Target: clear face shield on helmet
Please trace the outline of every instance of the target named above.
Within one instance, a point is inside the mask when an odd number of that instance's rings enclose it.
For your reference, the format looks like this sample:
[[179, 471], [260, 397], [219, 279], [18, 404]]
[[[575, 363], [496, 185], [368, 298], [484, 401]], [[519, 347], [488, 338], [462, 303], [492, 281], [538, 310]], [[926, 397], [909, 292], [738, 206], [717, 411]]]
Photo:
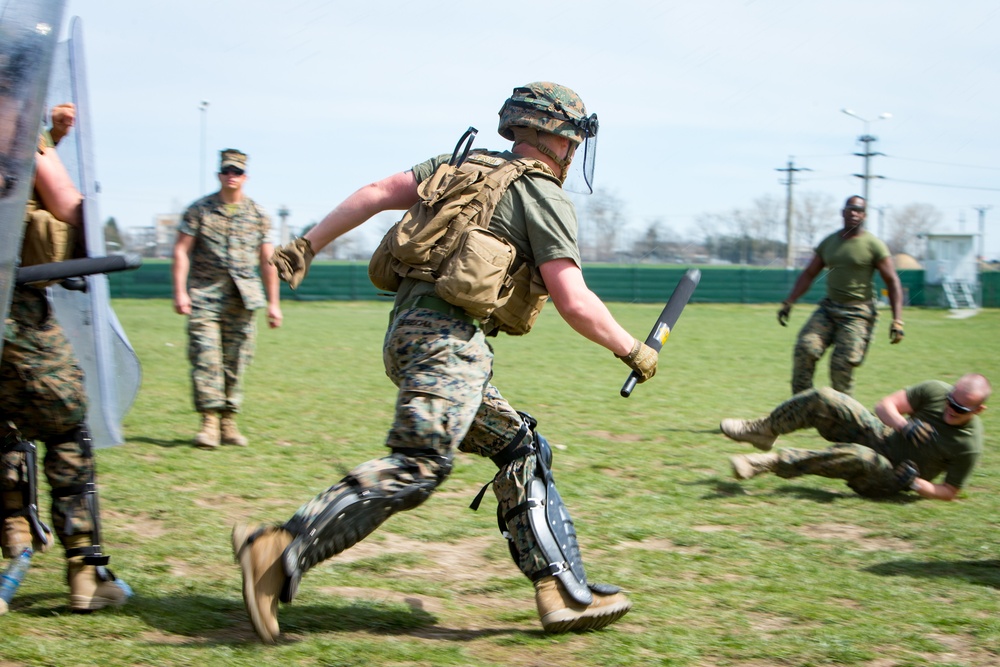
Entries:
[[583, 140], [580, 144], [576, 146], [575, 153], [563, 186], [565, 190], [579, 194], [588, 195], [593, 193], [594, 175], [596, 160], [598, 125], [597, 114], [592, 114], [588, 117], [572, 120], [573, 124], [580, 130], [579, 135]]

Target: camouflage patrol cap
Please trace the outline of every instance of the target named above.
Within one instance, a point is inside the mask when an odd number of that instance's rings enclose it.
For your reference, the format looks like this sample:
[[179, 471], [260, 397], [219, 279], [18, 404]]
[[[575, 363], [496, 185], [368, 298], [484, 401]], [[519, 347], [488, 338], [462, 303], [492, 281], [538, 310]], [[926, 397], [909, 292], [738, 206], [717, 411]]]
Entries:
[[589, 138], [597, 135], [598, 123], [596, 114], [587, 116], [585, 106], [581, 98], [569, 88], [550, 82], [534, 82], [514, 89], [511, 97], [507, 99], [499, 112], [500, 120], [498, 131], [500, 135], [509, 140], [515, 140], [511, 127], [530, 127], [539, 131], [565, 137], [578, 144]]
[[220, 152], [220, 170], [228, 166], [233, 166], [246, 171], [246, 165], [248, 158], [246, 154], [236, 149], [229, 148]]

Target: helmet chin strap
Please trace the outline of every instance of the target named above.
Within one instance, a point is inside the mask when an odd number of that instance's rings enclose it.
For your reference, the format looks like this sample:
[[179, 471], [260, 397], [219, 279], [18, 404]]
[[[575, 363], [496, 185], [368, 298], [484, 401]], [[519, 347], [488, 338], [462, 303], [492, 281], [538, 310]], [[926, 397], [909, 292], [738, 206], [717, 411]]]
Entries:
[[564, 183], [568, 174], [568, 168], [574, 157], [576, 146], [575, 142], [569, 141], [569, 147], [565, 157], [560, 157], [550, 148], [539, 141], [537, 129], [532, 128], [517, 126], [510, 128], [514, 136], [514, 143], [524, 143], [531, 146], [554, 161], [559, 166], [560, 170], [559, 178], [562, 183]]

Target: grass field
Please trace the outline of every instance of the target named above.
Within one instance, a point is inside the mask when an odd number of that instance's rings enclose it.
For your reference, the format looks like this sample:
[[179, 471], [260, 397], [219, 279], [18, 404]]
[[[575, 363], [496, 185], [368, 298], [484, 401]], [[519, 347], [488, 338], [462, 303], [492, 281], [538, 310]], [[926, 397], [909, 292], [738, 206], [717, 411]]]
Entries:
[[[684, 313], [661, 358], [658, 376], [625, 400], [617, 393], [628, 372], [611, 354], [573, 334], [549, 306], [530, 337], [496, 339], [495, 383], [514, 405], [533, 414], [555, 450], [554, 474], [576, 524], [590, 579], [624, 586], [635, 605], [622, 621], [596, 634], [546, 636], [537, 620], [530, 583], [517, 571], [497, 530], [492, 493], [477, 514], [468, 503], [494, 472], [491, 462], [460, 454], [450, 480], [423, 506], [392, 518], [367, 540], [308, 572], [294, 604], [279, 609], [284, 639], [273, 648], [257, 643], [242, 605], [239, 570], [232, 561], [228, 535], [235, 520], [280, 521], [359, 462], [384, 454], [381, 444], [394, 407], [394, 389], [382, 371], [380, 348], [389, 305], [371, 302], [288, 303], [283, 329], [260, 331], [256, 359], [249, 373], [243, 426], [252, 446], [207, 452], [189, 446], [199, 422], [191, 407], [184, 322], [165, 300], [127, 300], [114, 306], [143, 364], [143, 389], [124, 423], [128, 444], [98, 452], [105, 536], [114, 569], [137, 593], [127, 606], [86, 616], [69, 615], [61, 552], [41, 554], [0, 626], [0, 665], [200, 665], [577, 665], [780, 666], [849, 665], [871, 667], [1000, 665], [1000, 404], [985, 412], [986, 454], [958, 502], [862, 500], [837, 480], [765, 476], [737, 484], [730, 476], [728, 456], [753, 449], [725, 439], [716, 428], [721, 417], [758, 417], [788, 396], [792, 343], [810, 308], [797, 307], [789, 329], [777, 326], [773, 306], [691, 305]], [[1000, 384], [1000, 311], [988, 309], [969, 319], [950, 319], [946, 310], [906, 310], [906, 340], [890, 347], [884, 317], [868, 360], [858, 373], [857, 398], [867, 405], [897, 389], [932, 377], [952, 381], [966, 371], [979, 371]], [[611, 304], [612, 312], [637, 336], [644, 337], [660, 306]], [[781, 440], [803, 448], [825, 446], [814, 433], [798, 433]], [[816, 381], [827, 383], [825, 366]]]

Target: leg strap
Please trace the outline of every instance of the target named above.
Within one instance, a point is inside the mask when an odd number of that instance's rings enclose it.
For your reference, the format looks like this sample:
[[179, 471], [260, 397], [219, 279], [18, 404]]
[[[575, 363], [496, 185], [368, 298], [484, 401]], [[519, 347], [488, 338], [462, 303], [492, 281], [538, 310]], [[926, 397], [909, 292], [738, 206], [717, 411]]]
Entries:
[[27, 479], [20, 486], [22, 499], [20, 508], [0, 507], [0, 520], [4, 520], [10, 517], [24, 517], [28, 522], [32, 536], [44, 545], [51, 545], [52, 533], [50, 528], [40, 520], [38, 508], [37, 493], [37, 449], [34, 443], [20, 438], [20, 432], [8, 421], [8, 431], [0, 447], [0, 453], [21, 452], [25, 454], [25, 466]]
[[[90, 545], [65, 549], [67, 559], [82, 556], [84, 564], [98, 566], [99, 576], [104, 577], [104, 568], [111, 558], [103, 553], [98, 493], [96, 485], [96, 476], [91, 434], [85, 424], [71, 431], [70, 437], [76, 441], [84, 459], [91, 459], [87, 481], [81, 484], [53, 489], [51, 493], [53, 499], [62, 499], [82, 496], [91, 520], [92, 529]], [[66, 435], [46, 439], [46, 446], [53, 446], [67, 442]], [[108, 572], [109, 580], [113, 580], [114, 576]]]

